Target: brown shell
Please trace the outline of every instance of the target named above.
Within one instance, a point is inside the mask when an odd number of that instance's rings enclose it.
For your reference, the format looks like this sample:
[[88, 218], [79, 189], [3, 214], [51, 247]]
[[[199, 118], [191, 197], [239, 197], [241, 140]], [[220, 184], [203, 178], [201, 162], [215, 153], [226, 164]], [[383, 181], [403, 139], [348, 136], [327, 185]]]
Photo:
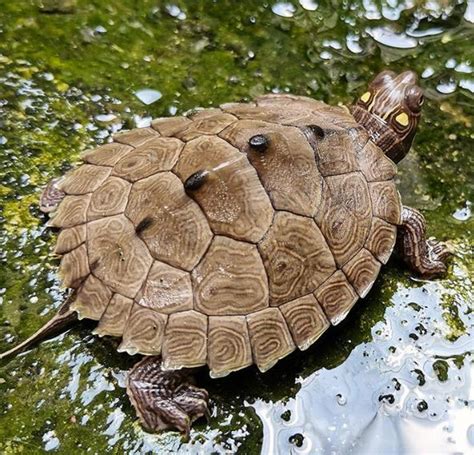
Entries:
[[208, 365], [212, 377], [220, 377], [255, 363], [263, 372], [296, 348], [307, 349], [330, 325], [339, 323], [359, 298], [366, 295], [393, 250], [402, 206], [393, 180], [397, 169], [347, 111], [307, 98], [288, 95], [266, 95], [251, 103], [230, 103], [217, 108], [197, 111], [187, 116], [154, 120], [151, 127], [116, 134], [113, 142], [83, 154], [84, 163], [55, 184], [65, 195], [48, 224], [61, 229], [55, 253], [62, 256], [60, 270], [64, 284], [77, 290], [73, 307], [81, 317], [98, 320], [96, 334], [123, 337], [118, 350], [133, 354], [162, 355], [164, 368], [172, 369]]

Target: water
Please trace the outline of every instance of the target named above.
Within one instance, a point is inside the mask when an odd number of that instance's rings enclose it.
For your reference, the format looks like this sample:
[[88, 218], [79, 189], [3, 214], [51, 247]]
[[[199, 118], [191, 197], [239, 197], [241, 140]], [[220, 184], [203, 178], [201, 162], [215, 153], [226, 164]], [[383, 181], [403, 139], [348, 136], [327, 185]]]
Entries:
[[196, 424], [188, 444], [182, 444], [177, 433], [147, 434], [139, 426], [124, 391], [124, 377], [133, 362], [126, 354], [116, 354], [116, 342], [91, 336], [93, 324], [82, 323], [78, 328], [0, 367], [0, 452], [5, 453], [149, 453], [153, 451], [271, 453], [468, 453], [474, 450], [473, 380], [473, 222], [471, 207], [474, 196], [473, 74], [474, 7], [472, 2], [439, 0], [240, 2], [127, 0], [121, 2], [45, 1], [15, 2], [0, 1], [0, 264], [0, 351], [28, 335], [53, 315], [64, 295], [56, 275], [58, 261], [51, 256], [55, 235], [44, 227], [45, 219], [37, 210], [40, 187], [78, 162], [79, 152], [104, 142], [118, 129], [149, 125], [152, 118], [275, 92], [290, 92], [314, 97], [333, 104], [348, 103], [363, 92], [369, 78], [386, 66], [395, 71], [413, 69], [421, 76], [426, 95], [423, 118], [413, 149], [400, 166], [399, 187], [404, 203], [422, 209], [429, 225], [429, 234], [450, 241], [455, 255], [447, 277], [431, 283], [412, 277], [394, 257], [366, 299], [358, 303], [347, 319], [306, 352], [292, 354], [263, 376], [253, 368], [212, 381], [204, 369], [196, 378], [212, 395], [212, 421]]

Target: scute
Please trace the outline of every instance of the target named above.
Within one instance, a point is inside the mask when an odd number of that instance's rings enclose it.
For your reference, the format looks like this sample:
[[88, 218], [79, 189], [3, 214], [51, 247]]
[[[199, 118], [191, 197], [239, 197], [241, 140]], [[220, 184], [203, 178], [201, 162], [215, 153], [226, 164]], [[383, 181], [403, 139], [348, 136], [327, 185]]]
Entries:
[[[288, 211], [307, 216], [313, 216], [321, 203], [322, 177], [317, 168], [313, 150], [303, 134], [298, 128], [273, 124], [261, 121], [249, 120], [241, 120], [231, 125], [222, 132], [220, 136], [246, 154], [250, 162], [257, 172], [265, 189], [268, 193], [275, 209]], [[252, 149], [249, 145], [249, 139], [257, 134], [266, 136], [269, 144], [265, 151], [261, 152]]]
[[91, 196], [89, 193], [81, 196], [65, 196], [59, 205], [58, 209], [54, 213], [48, 222], [47, 225], [51, 227], [68, 228], [86, 223], [87, 219], [87, 209], [88, 209]]
[[76, 298], [70, 308], [77, 311], [80, 319], [86, 318], [95, 320], [99, 320], [104, 312], [112, 296], [112, 291], [100, 280], [91, 275], [90, 274], [77, 293]]
[[174, 134], [177, 137], [182, 140], [187, 142], [203, 135], [214, 135], [219, 133], [226, 127], [238, 119], [234, 116], [223, 112], [219, 109], [207, 109], [197, 112], [191, 116], [192, 123], [187, 124], [186, 128]]
[[270, 305], [276, 306], [312, 292], [328, 277], [336, 270], [333, 257], [322, 234], [316, 224], [312, 219], [285, 212], [277, 212], [273, 224], [268, 233], [259, 245], [260, 250], [269, 279]]
[[93, 164], [99, 166], [113, 166], [123, 157], [128, 153], [134, 149], [129, 146], [118, 143], [110, 143], [101, 146], [95, 149], [84, 152], [81, 156], [82, 160], [89, 164]]
[[213, 241], [208, 251], [201, 262], [192, 272], [193, 289], [196, 309], [207, 315], [245, 315], [259, 310], [268, 306], [268, 291], [267, 278], [264, 267], [256, 246], [221, 236], [216, 236]]
[[256, 242], [261, 239], [271, 224], [273, 214], [273, 210], [268, 196], [261, 184], [255, 170], [250, 164], [245, 156], [225, 141], [215, 136], [202, 136], [187, 143], [174, 170], [184, 183], [191, 176], [202, 169], [210, 173], [201, 187], [188, 193], [201, 207], [207, 218], [214, 233], [228, 236], [241, 240]]
[[117, 177], [108, 177], [97, 190], [92, 193], [87, 212], [87, 220], [90, 221], [108, 216], [117, 215], [123, 213], [127, 204], [129, 195], [131, 188], [131, 184], [125, 180]]
[[294, 341], [301, 350], [305, 350], [311, 346], [326, 330], [330, 324], [321, 308], [313, 295], [309, 295], [298, 298], [279, 307], [286, 320]]
[[193, 296], [191, 280], [189, 273], [160, 262], [155, 260], [144, 284], [136, 299], [141, 306], [149, 308], [164, 314], [170, 314], [193, 309]]
[[208, 362], [211, 377], [221, 377], [225, 376], [231, 372], [247, 367], [253, 363], [252, 355], [252, 351], [246, 318], [245, 316], [210, 316], [209, 321], [208, 344]]
[[357, 292], [361, 298], [365, 297], [374, 283], [381, 267], [381, 263], [377, 261], [369, 251], [363, 248], [342, 268], [349, 281]]
[[271, 368], [280, 359], [286, 356], [295, 349], [295, 345], [283, 316], [278, 308], [267, 308], [267, 309], [248, 315], [247, 319], [254, 360], [260, 371], [264, 372]]
[[366, 180], [359, 171], [343, 175], [326, 177], [323, 189], [323, 202], [316, 216], [316, 221], [334, 256], [337, 265], [341, 267], [357, 253], [364, 245], [371, 226], [371, 220], [372, 208]]
[[198, 367], [206, 364], [207, 354], [207, 317], [196, 311], [189, 311], [179, 312], [170, 315], [166, 329], [163, 347], [163, 369], [178, 369], [184, 367]]
[[132, 182], [145, 178], [162, 171], [167, 171], [171, 170], [177, 161], [184, 144], [176, 138], [159, 137], [158, 138], [148, 141], [130, 152], [115, 164], [112, 175], [117, 176]]
[[319, 287], [314, 294], [318, 302], [321, 306], [332, 325], [337, 325], [344, 319], [350, 310], [357, 301], [359, 297], [352, 286], [348, 281], [346, 277], [342, 271], [338, 270]]
[[94, 331], [97, 335], [102, 336], [106, 335], [119, 337], [123, 335], [127, 321], [133, 305], [133, 300], [119, 294], [115, 293], [110, 300], [104, 312], [101, 317], [98, 325]]
[[131, 222], [123, 214], [90, 222], [87, 226], [87, 247], [92, 271], [95, 276], [101, 280], [114, 291], [133, 299], [145, 280], [152, 264], [152, 259], [147, 247], [137, 235]]
[[126, 323], [121, 344], [118, 348], [118, 352], [126, 352], [132, 355], [139, 353], [147, 355], [157, 355], [161, 353], [163, 340], [166, 324], [168, 317], [148, 308], [141, 307], [139, 304], [135, 303], [132, 308]]
[[155, 130], [151, 128], [137, 128], [132, 130], [118, 133], [113, 136], [114, 141], [117, 142], [135, 147], [138, 147], [160, 136], [160, 134]]
[[209, 245], [213, 236], [205, 216], [197, 204], [185, 194], [181, 181], [173, 173], [160, 173], [135, 183], [132, 188], [125, 214], [133, 222], [138, 235], [146, 244], [152, 256], [156, 259], [186, 270], [192, 270], [201, 259]]
[[59, 182], [58, 187], [68, 195], [80, 195], [90, 193], [96, 190], [109, 175], [110, 173], [110, 168], [105, 166], [100, 166], [89, 164], [84, 164], [66, 175], [64, 179]]
[[59, 234], [57, 240], [54, 251], [55, 254], [62, 255], [76, 248], [82, 244], [86, 241], [86, 224], [81, 224], [74, 227], [62, 229]]

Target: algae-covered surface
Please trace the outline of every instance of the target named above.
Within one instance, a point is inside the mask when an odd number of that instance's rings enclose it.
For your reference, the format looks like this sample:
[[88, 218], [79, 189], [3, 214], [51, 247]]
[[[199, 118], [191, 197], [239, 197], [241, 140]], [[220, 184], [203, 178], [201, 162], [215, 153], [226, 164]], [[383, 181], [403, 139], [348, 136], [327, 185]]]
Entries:
[[0, 1], [0, 264], [0, 351], [6, 350], [50, 319], [66, 294], [57, 277], [58, 262], [51, 254], [56, 234], [45, 228], [46, 218], [38, 211], [38, 197], [44, 183], [75, 165], [81, 151], [108, 141], [112, 133], [120, 129], [148, 125], [152, 117], [178, 114], [196, 106], [209, 107], [228, 101], [246, 100], [266, 92], [288, 92], [311, 96], [334, 104], [351, 102], [379, 69], [416, 70], [426, 94], [424, 114], [413, 150], [400, 166], [399, 189], [405, 203], [420, 208], [429, 223], [429, 234], [448, 241], [455, 253], [446, 278], [427, 282], [412, 276], [395, 258], [389, 262], [367, 298], [359, 302], [347, 319], [305, 352], [292, 354], [264, 375], [251, 368], [220, 380], [210, 380], [205, 369], [196, 379], [211, 392], [212, 418], [196, 425], [187, 444], [174, 432], [152, 435], [141, 430], [124, 390], [125, 373], [135, 360], [115, 352], [115, 341], [92, 337], [93, 324], [85, 323], [0, 367], [0, 453], [157, 453], [161, 452], [322, 453], [470, 453], [474, 452], [473, 371], [473, 249], [474, 115], [474, 3], [467, 1], [434, 0], [258, 1], [58, 0]]

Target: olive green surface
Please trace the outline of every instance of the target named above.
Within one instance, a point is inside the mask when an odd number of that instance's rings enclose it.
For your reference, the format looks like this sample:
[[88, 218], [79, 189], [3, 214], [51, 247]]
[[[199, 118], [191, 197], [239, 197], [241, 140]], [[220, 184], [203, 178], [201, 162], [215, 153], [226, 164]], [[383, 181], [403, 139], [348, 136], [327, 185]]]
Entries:
[[429, 225], [429, 234], [449, 241], [455, 254], [446, 279], [427, 282], [412, 276], [395, 257], [387, 264], [367, 298], [359, 302], [347, 319], [306, 352], [292, 354], [264, 375], [253, 367], [220, 380], [211, 380], [203, 369], [197, 379], [212, 396], [212, 420], [196, 424], [189, 443], [182, 443], [178, 433], [146, 434], [139, 426], [124, 390], [125, 373], [135, 360], [115, 351], [115, 341], [92, 337], [93, 324], [84, 322], [66, 334], [0, 366], [0, 453], [142, 453], [173, 451], [238, 451], [242, 453], [356, 451], [468, 451], [474, 448], [473, 383], [473, 223], [471, 202], [474, 197], [474, 49], [474, 7], [467, 1], [339, 1], [305, 0], [289, 2], [211, 1], [162, 2], [155, 0], [27, 0], [19, 2], [0, 0], [0, 351], [6, 350], [51, 318], [64, 296], [56, 274], [58, 263], [51, 254], [56, 234], [45, 227], [45, 216], [38, 211], [38, 196], [45, 183], [77, 163], [80, 152], [107, 141], [112, 131], [148, 125], [152, 117], [172, 115], [199, 106], [206, 107], [250, 98], [268, 92], [290, 92], [314, 97], [333, 104], [350, 103], [378, 71], [414, 69], [426, 94], [423, 118], [412, 151], [400, 165], [399, 188], [404, 203], [421, 209]]

